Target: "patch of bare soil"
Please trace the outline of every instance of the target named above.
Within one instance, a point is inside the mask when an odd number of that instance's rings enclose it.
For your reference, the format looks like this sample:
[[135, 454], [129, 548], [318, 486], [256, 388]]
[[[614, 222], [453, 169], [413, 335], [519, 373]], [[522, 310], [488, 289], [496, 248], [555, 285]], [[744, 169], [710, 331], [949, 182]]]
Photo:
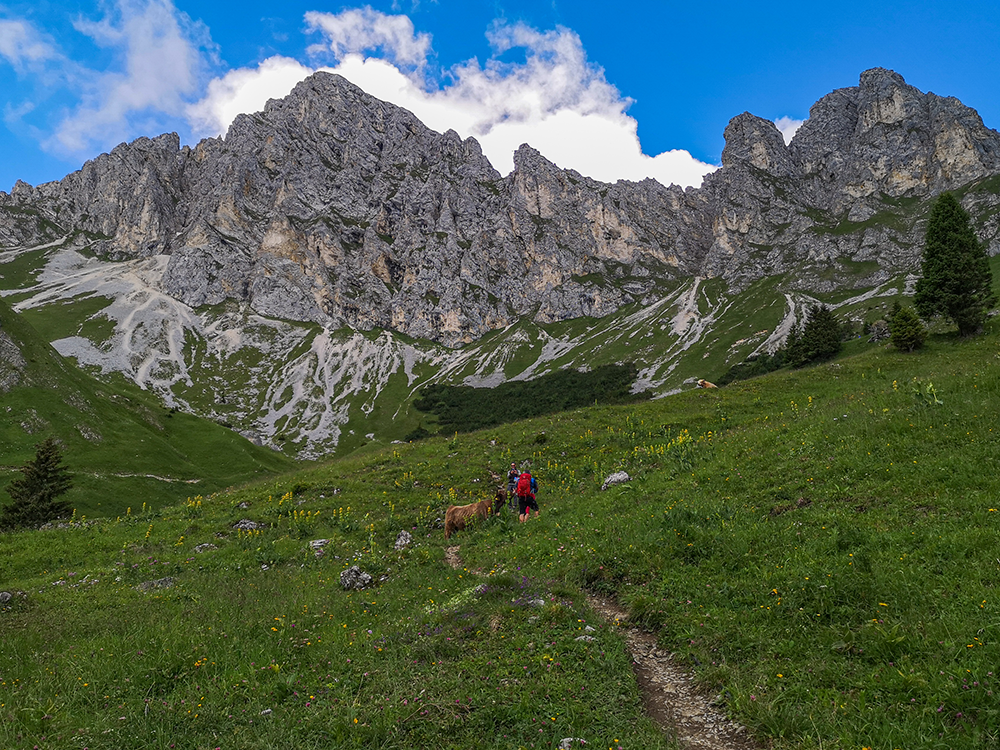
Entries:
[[675, 737], [681, 747], [690, 750], [760, 750], [762, 746], [749, 737], [745, 728], [731, 720], [715, 706], [713, 699], [697, 689], [691, 674], [674, 660], [671, 653], [658, 649], [655, 635], [629, 625], [627, 613], [611, 600], [588, 594], [588, 604], [608, 622], [617, 625], [633, 659], [633, 667], [647, 714], [666, 732]]

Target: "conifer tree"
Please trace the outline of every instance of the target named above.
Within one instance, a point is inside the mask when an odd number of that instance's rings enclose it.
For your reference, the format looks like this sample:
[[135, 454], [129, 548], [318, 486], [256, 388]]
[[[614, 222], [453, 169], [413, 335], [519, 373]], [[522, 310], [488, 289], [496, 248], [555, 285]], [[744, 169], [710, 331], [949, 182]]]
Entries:
[[62, 463], [62, 452], [54, 438], [50, 437], [36, 445], [35, 458], [20, 468], [21, 476], [10, 481], [6, 490], [14, 502], [0, 509], [0, 528], [8, 529], [23, 528], [36, 528], [50, 521], [70, 515], [71, 509], [67, 501], [57, 499], [71, 488], [72, 480], [69, 471]]
[[886, 319], [890, 328], [895, 317], [900, 311], [902, 308], [902, 306], [898, 299], [894, 300], [891, 308], [889, 314]]
[[928, 221], [922, 265], [922, 278], [917, 281], [914, 303], [919, 314], [924, 320], [939, 314], [956, 325], [961, 336], [969, 336], [981, 331], [988, 311], [998, 301], [992, 291], [992, 275], [985, 249], [975, 236], [969, 216], [951, 193], [942, 193], [934, 203]]
[[786, 346], [787, 360], [792, 367], [800, 367], [813, 362], [831, 358], [840, 352], [842, 328], [830, 309], [823, 305], [813, 305], [809, 310], [807, 319], [800, 333], [794, 337], [790, 336]]
[[891, 320], [891, 342], [898, 350], [911, 352], [922, 347], [926, 338], [927, 332], [916, 313], [909, 307], [900, 307]]
[[800, 367], [806, 362], [802, 340], [802, 324], [793, 327], [790, 331], [781, 350], [779, 352], [784, 362], [791, 367]]

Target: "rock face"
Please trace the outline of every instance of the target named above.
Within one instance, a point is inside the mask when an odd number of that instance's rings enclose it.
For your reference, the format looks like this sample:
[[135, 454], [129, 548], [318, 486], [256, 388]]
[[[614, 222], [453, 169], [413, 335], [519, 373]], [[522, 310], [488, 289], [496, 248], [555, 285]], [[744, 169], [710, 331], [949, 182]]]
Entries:
[[[712, 197], [713, 240], [701, 275], [725, 277], [737, 289], [758, 278], [793, 271], [803, 287], [826, 292], [844, 282], [845, 273], [828, 273], [850, 262], [870, 265], [866, 277], [855, 276], [855, 283], [876, 284], [899, 272], [918, 268], [922, 242], [922, 225], [908, 208], [939, 192], [961, 188], [1000, 171], [1000, 134], [985, 127], [977, 113], [956, 100], [918, 91], [893, 72], [877, 68], [862, 73], [859, 86], [834, 91], [812, 106], [810, 115], [787, 147], [773, 124], [744, 112], [727, 126], [722, 169], [708, 176], [702, 189]], [[993, 252], [999, 251], [995, 227], [983, 227]], [[995, 194], [986, 199], [995, 205]]]
[[931, 93], [925, 94], [906, 84], [900, 75], [882, 68], [862, 73], [859, 88], [838, 90], [817, 101], [789, 149], [810, 194], [810, 202], [824, 210], [864, 212], [857, 205], [881, 195], [896, 198], [919, 196], [958, 188], [1000, 168], [1000, 142], [995, 131], [986, 129], [977, 113], [954, 98], [943, 98]]
[[7, 393], [20, 383], [22, 379], [22, 370], [25, 364], [24, 359], [16, 342], [4, 330], [0, 324], [0, 394]]
[[[237, 300], [270, 317], [367, 330], [380, 327], [455, 347], [526, 317], [541, 322], [608, 314], [632, 302], [654, 300], [681, 277], [721, 277], [736, 291], [765, 276], [785, 273], [790, 284], [821, 291], [843, 284], [845, 264], [855, 264], [852, 283], [871, 284], [917, 266], [921, 228], [911, 208], [922, 199], [1000, 172], [1000, 135], [984, 126], [976, 113], [956, 100], [916, 90], [891, 71], [876, 69], [864, 72], [857, 87], [836, 90], [813, 105], [809, 118], [788, 147], [773, 124], [744, 112], [727, 126], [723, 165], [698, 189], [668, 188], [652, 180], [604, 184], [557, 167], [526, 145], [517, 151], [513, 173], [501, 178], [473, 140], [431, 131], [406, 110], [373, 98], [338, 76], [318, 72], [257, 114], [238, 116], [225, 136], [182, 148], [175, 134], [123, 144], [60, 181], [35, 187], [21, 183], [0, 198], [0, 246], [23, 246], [68, 237], [71, 244], [112, 260], [164, 256], [161, 290], [193, 307]], [[998, 203], [995, 194], [968, 194], [966, 204], [983, 209]], [[997, 226], [987, 224], [983, 229], [994, 248]]]

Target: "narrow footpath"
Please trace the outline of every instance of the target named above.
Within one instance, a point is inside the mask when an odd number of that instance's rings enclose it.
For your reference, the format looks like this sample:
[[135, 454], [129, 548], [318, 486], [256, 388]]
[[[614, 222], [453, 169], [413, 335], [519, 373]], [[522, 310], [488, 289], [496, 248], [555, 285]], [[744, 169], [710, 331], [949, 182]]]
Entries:
[[[634, 671], [647, 715], [685, 750], [760, 750], [764, 746], [750, 739], [744, 727], [734, 722], [719, 710], [712, 697], [699, 691], [690, 672], [676, 662], [671, 654], [658, 648], [655, 635], [630, 625], [627, 613], [609, 598], [587, 595], [587, 602], [605, 621], [614, 626], [625, 642], [632, 657]], [[445, 549], [445, 560], [453, 568], [461, 568], [460, 546], [452, 546]]]

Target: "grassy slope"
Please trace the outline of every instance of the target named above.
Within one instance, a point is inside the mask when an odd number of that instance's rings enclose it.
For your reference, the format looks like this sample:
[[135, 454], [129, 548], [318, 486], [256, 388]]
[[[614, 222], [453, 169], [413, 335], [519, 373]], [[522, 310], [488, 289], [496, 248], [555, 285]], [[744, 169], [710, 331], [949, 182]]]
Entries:
[[[18, 467], [34, 455], [34, 445], [50, 434], [57, 437], [65, 447], [65, 462], [75, 474], [74, 487], [67, 497], [80, 515], [115, 515], [130, 507], [171, 505], [190, 495], [203, 494], [289, 468], [292, 462], [272, 451], [254, 446], [238, 435], [211, 422], [165, 409], [157, 398], [116, 377], [100, 382], [67, 363], [19, 316], [0, 299], [0, 326], [17, 341], [27, 363], [21, 384], [3, 396], [3, 419], [0, 424], [0, 486], [5, 485]], [[5, 493], [0, 502], [9, 502]]]
[[[996, 697], [1000, 603], [996, 597], [1000, 479], [993, 465], [999, 436], [992, 417], [1000, 410], [999, 335], [994, 322], [988, 335], [966, 343], [938, 335], [916, 356], [874, 346], [832, 364], [629, 407], [587, 409], [476, 433], [377, 450], [370, 445], [354, 455], [271, 482], [93, 526], [4, 537], [0, 582], [19, 593], [0, 614], [3, 630], [0, 747], [287, 747], [551, 747], [565, 736], [583, 737], [596, 747], [656, 748], [667, 744], [641, 714], [627, 655], [611, 628], [595, 622], [582, 597], [584, 588], [617, 594], [636, 619], [657, 631], [662, 645], [690, 662], [706, 690], [724, 694], [729, 710], [774, 748], [994, 747], [1000, 721]], [[446, 542], [434, 522], [450, 502], [469, 502], [492, 488], [491, 472], [529, 458], [541, 483], [541, 516], [522, 527], [503, 516]], [[360, 564], [381, 582], [364, 592], [344, 592], [337, 577], [350, 564]], [[601, 479], [618, 468], [633, 475], [629, 484], [600, 492]], [[459, 542], [465, 569], [446, 567], [444, 548]], [[175, 587], [141, 592], [136, 583], [174, 576]], [[265, 524], [260, 532], [238, 533], [231, 526], [243, 517]], [[413, 532], [416, 544], [400, 552], [392, 547], [401, 528]], [[323, 558], [310, 553], [308, 540], [329, 539]], [[597, 626], [594, 642], [577, 641], [585, 625]]]
[[[207, 327], [238, 331], [246, 346], [219, 354], [188, 328], [183, 364], [164, 358], [146, 374], [165, 388], [181, 366], [190, 375], [169, 385], [175, 397], [201, 415], [267, 436], [292, 456], [304, 447], [304, 433], [314, 428], [319, 413], [334, 404], [348, 409], [339, 442], [328, 440], [319, 448], [343, 455], [371, 441], [386, 445], [405, 436], [420, 424], [433, 429], [434, 423], [410, 406], [416, 389], [425, 382], [461, 383], [466, 377], [532, 377], [566, 367], [595, 367], [602, 364], [632, 362], [641, 370], [641, 384], [660, 394], [688, 388], [697, 377], [714, 380], [761, 345], [785, 316], [787, 304], [782, 288], [785, 277], [761, 279], [734, 299], [729, 299], [720, 279], [679, 282], [669, 297], [647, 309], [636, 303], [602, 319], [586, 318], [541, 325], [524, 320], [507, 330], [495, 332], [457, 352], [445, 352], [438, 346], [393, 334], [377, 345], [383, 334], [373, 332], [363, 357], [349, 330], [332, 332], [327, 369], [316, 376], [332, 390], [328, 393], [313, 383], [315, 361], [292, 362], [311, 345], [316, 330], [299, 339], [288, 330], [240, 317], [246, 314], [231, 304], [200, 311]], [[25, 310], [23, 316], [49, 341], [84, 335], [99, 349], [117, 345], [113, 335], [124, 335], [148, 343], [153, 330], [162, 323], [164, 335], [181, 323], [164, 310], [164, 319], [134, 330], [123, 321], [113, 322], [103, 311], [109, 300], [69, 289], [58, 293], [68, 295]], [[2, 265], [0, 286], [12, 290], [28, 288], [50, 258], [51, 249], [23, 253]], [[280, 409], [280, 399], [268, 398], [268, 386], [304, 384], [303, 400], [272, 428], [258, 422], [270, 409]], [[392, 375], [373, 371], [399, 366], [392, 356], [402, 342], [411, 345], [434, 361], [417, 356], [412, 383], [399, 368]], [[881, 296], [852, 306], [851, 315], [874, 319], [881, 316], [871, 308], [888, 305], [897, 288], [884, 288]], [[169, 349], [162, 341], [153, 349], [165, 356]], [[10, 297], [18, 301], [31, 295], [22, 291]], [[330, 376], [344, 378], [331, 385]], [[351, 382], [364, 382], [355, 391]], [[344, 346], [341, 358], [334, 353]]]

